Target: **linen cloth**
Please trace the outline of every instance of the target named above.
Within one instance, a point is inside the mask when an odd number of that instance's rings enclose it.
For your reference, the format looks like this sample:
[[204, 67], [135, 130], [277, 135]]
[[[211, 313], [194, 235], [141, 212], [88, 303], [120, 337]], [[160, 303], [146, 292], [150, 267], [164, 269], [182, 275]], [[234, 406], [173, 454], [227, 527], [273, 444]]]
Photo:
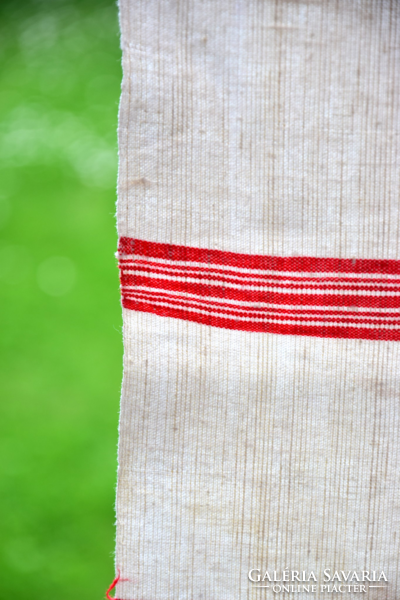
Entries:
[[[368, 583], [364, 598], [393, 600], [400, 591], [399, 570], [400, 512], [400, 412], [399, 393], [400, 285], [399, 202], [400, 4], [392, 0], [120, 0], [123, 59], [123, 80], [119, 122], [118, 226], [124, 327], [124, 369], [120, 424], [116, 565], [121, 574], [116, 597], [126, 600], [205, 600], [260, 599], [283, 595], [249, 580], [249, 571], [313, 571], [323, 584], [323, 569], [385, 572], [386, 581]], [[326, 597], [319, 584], [315, 593], [295, 592], [295, 598]], [[350, 589], [345, 597], [359, 597], [361, 593]]]

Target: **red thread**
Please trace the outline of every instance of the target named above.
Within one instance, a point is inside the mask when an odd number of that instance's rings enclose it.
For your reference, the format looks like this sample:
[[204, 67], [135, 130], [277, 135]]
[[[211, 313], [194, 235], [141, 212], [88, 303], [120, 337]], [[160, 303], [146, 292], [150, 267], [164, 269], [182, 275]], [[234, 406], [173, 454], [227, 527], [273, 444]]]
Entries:
[[115, 598], [111, 598], [109, 594], [115, 588], [117, 584], [120, 579], [120, 572], [118, 568], [118, 574], [111, 584], [106, 593], [106, 596], [107, 600], [116, 600]]
[[128, 581], [128, 579], [127, 578], [123, 579], [121, 579], [120, 575], [120, 571], [121, 570], [117, 569], [118, 573], [117, 577], [115, 578], [108, 589], [106, 593], [106, 596], [107, 600], [119, 600], [115, 597], [113, 598], [109, 595], [110, 593], [116, 586], [119, 581]]
[[311, 257], [277, 257], [249, 255], [121, 238], [119, 244], [119, 263], [123, 306], [128, 309], [191, 321], [221, 328], [255, 332], [324, 337], [400, 341], [400, 264], [400, 260], [315, 258]]

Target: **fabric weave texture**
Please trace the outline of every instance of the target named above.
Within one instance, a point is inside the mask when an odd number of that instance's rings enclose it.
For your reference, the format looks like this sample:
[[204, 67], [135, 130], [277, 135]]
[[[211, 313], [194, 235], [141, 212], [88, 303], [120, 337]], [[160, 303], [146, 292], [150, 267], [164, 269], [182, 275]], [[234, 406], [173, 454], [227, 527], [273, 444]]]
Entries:
[[[267, 600], [280, 595], [323, 599], [329, 593], [321, 588], [324, 571], [385, 572], [385, 581], [364, 581], [365, 590], [350, 588], [344, 594], [348, 599], [395, 600], [400, 592], [400, 367], [400, 4], [394, 0], [119, 0], [124, 72], [119, 120], [118, 247], [124, 326], [124, 371], [121, 404], [117, 504], [116, 597], [122, 600]], [[276, 592], [248, 579], [251, 568], [270, 573], [295, 570], [315, 573], [319, 583], [315, 591]]]

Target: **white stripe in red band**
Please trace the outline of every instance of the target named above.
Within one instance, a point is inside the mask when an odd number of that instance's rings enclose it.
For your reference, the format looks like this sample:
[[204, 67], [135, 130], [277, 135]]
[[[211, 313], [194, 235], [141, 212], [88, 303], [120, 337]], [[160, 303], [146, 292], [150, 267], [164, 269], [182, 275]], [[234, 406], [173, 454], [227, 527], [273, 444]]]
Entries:
[[324, 337], [357, 338], [400, 341], [400, 260], [353, 259], [257, 256], [150, 242], [122, 237], [119, 242], [119, 265], [121, 272], [122, 303], [125, 308], [192, 321], [218, 327], [248, 331]]

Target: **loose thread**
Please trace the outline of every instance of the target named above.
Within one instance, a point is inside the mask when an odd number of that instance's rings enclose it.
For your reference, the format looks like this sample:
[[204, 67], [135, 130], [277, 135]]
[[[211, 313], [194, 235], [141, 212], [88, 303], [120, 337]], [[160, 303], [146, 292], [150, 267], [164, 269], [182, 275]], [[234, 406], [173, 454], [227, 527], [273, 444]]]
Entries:
[[121, 579], [120, 575], [120, 571], [121, 570], [117, 569], [118, 573], [116, 578], [113, 581], [108, 589], [106, 593], [106, 596], [107, 600], [117, 600], [115, 597], [113, 598], [109, 595], [110, 593], [116, 586], [119, 581], [128, 581], [128, 579]]

